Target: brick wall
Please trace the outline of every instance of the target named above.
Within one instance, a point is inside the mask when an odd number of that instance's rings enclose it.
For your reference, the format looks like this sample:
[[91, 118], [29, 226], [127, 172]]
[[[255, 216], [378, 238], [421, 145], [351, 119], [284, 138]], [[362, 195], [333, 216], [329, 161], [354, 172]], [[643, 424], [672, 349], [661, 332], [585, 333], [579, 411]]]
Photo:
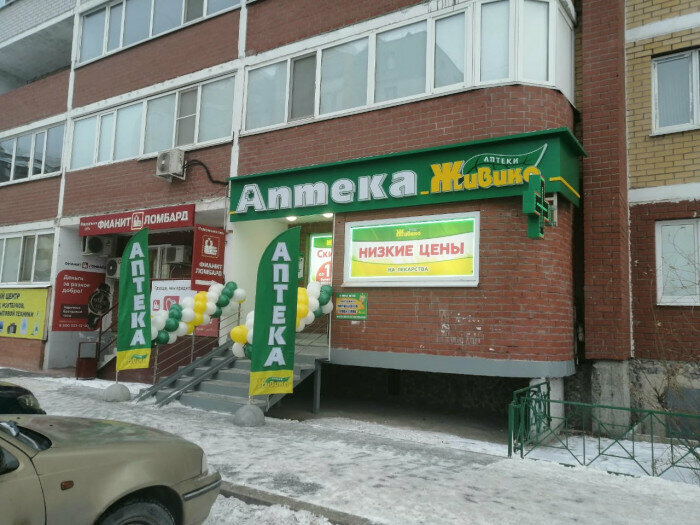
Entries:
[[656, 297], [655, 221], [693, 218], [700, 215], [700, 200], [674, 203], [660, 203], [631, 206], [631, 240], [633, 301], [635, 357], [644, 358], [688, 361], [700, 359], [700, 308], [684, 306], [658, 306]]
[[21, 183], [4, 186], [0, 191], [0, 225], [7, 225], [42, 220], [50, 220], [55, 218], [58, 212], [58, 205], [60, 185], [60, 177], [54, 177], [46, 179], [31, 180]]
[[694, 29], [629, 43], [626, 48], [628, 85], [627, 92], [627, 120], [628, 126], [630, 187], [639, 188], [694, 182], [700, 180], [695, 168], [700, 162], [700, 149], [697, 144], [700, 139], [700, 131], [696, 130], [655, 136], [650, 136], [652, 129], [652, 57], [660, 54], [687, 49], [700, 45], [700, 28]]
[[76, 69], [73, 107], [80, 107], [100, 100], [148, 86], [229, 61], [237, 58], [239, 10], [235, 10], [154, 39], [149, 40], [136, 46]]
[[44, 346], [43, 341], [13, 338], [0, 338], [0, 366], [33, 371], [38, 371], [42, 369]]
[[697, 12], [698, 8], [697, 2], [693, 0], [657, 0], [653, 1], [645, 0], [626, 0], [627, 27], [628, 29], [670, 18], [692, 13]]
[[[195, 201], [202, 198], [226, 196], [227, 186], [214, 184], [209, 181], [203, 168], [195, 166], [188, 169], [186, 180], [169, 183], [154, 176], [156, 168], [154, 159], [140, 161], [128, 161], [66, 173], [66, 179], [63, 215], [68, 216], [98, 214], [114, 211], [162, 206]], [[225, 181], [229, 175], [231, 152], [231, 143], [189, 152], [186, 156], [186, 160], [197, 159], [206, 164], [215, 180]]]
[[277, 131], [240, 138], [240, 151], [239, 174], [248, 174], [357, 158], [468, 141], [573, 125], [573, 114], [571, 106], [563, 95], [557, 91], [532, 86], [504, 86], [467, 92], [393, 107], [385, 109], [288, 128]]
[[[527, 239], [527, 218], [522, 214], [520, 198], [508, 198], [434, 206], [410, 207], [364, 213], [343, 214], [335, 218], [333, 285], [335, 290], [368, 292], [368, 319], [358, 323], [333, 319], [331, 341], [333, 348], [502, 359], [545, 361], [559, 361], [573, 359], [573, 336], [572, 205], [560, 199], [558, 227], [547, 229], [544, 240]], [[366, 220], [475, 211], [481, 212], [479, 286], [474, 288], [379, 288], [365, 287], [341, 288], [344, 256], [344, 227], [346, 221]]]
[[64, 70], [41, 79], [4, 94], [0, 94], [0, 130], [8, 129], [33, 122], [48, 117], [65, 112], [67, 107], [67, 97], [70, 71]]
[[330, 2], [326, 0], [264, 0], [248, 5], [248, 13], [246, 55], [254, 54], [376, 17], [422, 2], [415, 0], [386, 0], [379, 2], [375, 0], [354, 0], [350, 2]]
[[580, 109], [582, 114], [582, 143], [588, 155], [583, 161], [583, 204], [585, 329], [587, 358], [624, 360], [630, 357], [629, 254], [625, 127], [624, 30], [624, 0], [590, 0], [584, 3], [580, 21], [582, 28], [582, 92]]

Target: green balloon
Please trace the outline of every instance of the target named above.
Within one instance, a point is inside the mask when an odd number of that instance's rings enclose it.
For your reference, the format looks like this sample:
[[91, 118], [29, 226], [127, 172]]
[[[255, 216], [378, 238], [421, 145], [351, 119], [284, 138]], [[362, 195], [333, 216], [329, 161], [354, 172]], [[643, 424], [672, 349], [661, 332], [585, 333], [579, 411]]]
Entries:
[[323, 315], [322, 309], [319, 307], [318, 309], [313, 312], [315, 317], [318, 318]]
[[243, 348], [245, 355], [249, 360], [251, 358], [252, 350], [252, 345], [245, 343]]
[[331, 299], [331, 295], [324, 292], [321, 292], [318, 299], [319, 300], [319, 304], [322, 306], [326, 305], [330, 300]]
[[179, 322], [181, 319], [182, 315], [182, 311], [171, 307], [171, 308], [169, 312], [169, 319], [173, 319]]
[[222, 308], [218, 306], [217, 305], [215, 312], [210, 316], [213, 318], [219, 318], [222, 314]]
[[179, 321], [178, 320], [171, 317], [166, 321], [165, 326], [165, 331], [169, 332], [173, 332], [177, 329], [179, 325]]
[[230, 303], [231, 297], [227, 294], [222, 293], [216, 303], [217, 307], [221, 308], [225, 307]]
[[167, 344], [169, 340], [169, 333], [164, 330], [160, 330], [155, 340], [156, 344]]
[[237, 284], [235, 282], [231, 281], [231, 282], [226, 283], [224, 290], [230, 291], [230, 295], [232, 295], [234, 291], [238, 288]]
[[170, 311], [175, 310], [182, 311], [183, 309], [183, 307], [179, 304], [175, 303], [170, 306]]
[[319, 292], [328, 294], [330, 297], [333, 293], [333, 290], [331, 286], [329, 285], [322, 285]]

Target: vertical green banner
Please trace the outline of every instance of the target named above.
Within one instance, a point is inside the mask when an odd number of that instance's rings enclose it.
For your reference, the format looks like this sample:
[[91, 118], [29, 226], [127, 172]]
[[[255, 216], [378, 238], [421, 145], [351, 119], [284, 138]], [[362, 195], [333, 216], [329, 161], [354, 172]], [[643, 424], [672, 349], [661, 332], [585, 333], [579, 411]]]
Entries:
[[151, 321], [149, 313], [150, 303], [150, 289], [148, 243], [148, 228], [144, 228], [134, 235], [125, 248], [122, 258], [119, 279], [119, 304], [116, 370], [148, 368], [151, 349]]
[[266, 249], [259, 264], [257, 281], [254, 330], [253, 335], [249, 395], [262, 395], [292, 392], [297, 309], [297, 276], [301, 227], [294, 227], [277, 236]]

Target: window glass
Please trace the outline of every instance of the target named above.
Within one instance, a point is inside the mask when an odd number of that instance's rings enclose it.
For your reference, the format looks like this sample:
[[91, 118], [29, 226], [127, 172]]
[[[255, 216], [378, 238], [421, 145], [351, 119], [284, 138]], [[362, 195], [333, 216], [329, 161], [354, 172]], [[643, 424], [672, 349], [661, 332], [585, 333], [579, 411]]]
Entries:
[[101, 55], [103, 51], [104, 31], [105, 17], [106, 13], [105, 8], [101, 10], [83, 17], [82, 32], [82, 37], [80, 53], [80, 61], [86, 61]]
[[31, 281], [34, 258], [35, 238], [33, 235], [23, 237], [22, 242], [22, 250], [20, 264], [20, 274], [19, 281], [24, 282]]
[[77, 169], [91, 165], [93, 162], [95, 143], [96, 117], [86, 118], [75, 122], [74, 128], [71, 161], [71, 169]]
[[126, 5], [124, 25], [123, 45], [126, 46], [145, 39], [149, 37], [150, 20], [151, 0], [126, 0]]
[[114, 151], [114, 159], [118, 160], [137, 156], [139, 154], [141, 133], [142, 103], [138, 103], [127, 107], [119, 109], [116, 116], [116, 129]]
[[657, 93], [658, 115], [658, 126], [662, 127], [686, 124], [691, 122], [692, 109], [691, 100], [690, 74], [691, 68], [691, 55], [685, 55], [664, 60], [657, 62]]
[[465, 15], [461, 14], [437, 20], [435, 28], [435, 87], [441, 87], [464, 82], [465, 52]]
[[121, 32], [123, 8], [123, 4], [119, 3], [110, 7], [109, 22], [108, 35], [107, 50], [110, 51], [121, 46]]
[[480, 75], [481, 81], [489, 81], [509, 78], [509, 0], [501, 0], [484, 4], [481, 8], [481, 40]]
[[700, 261], [696, 260], [697, 249], [695, 229], [693, 223], [663, 225], [661, 229], [661, 240], [662, 246], [661, 263], [662, 267], [661, 272], [663, 280], [662, 287], [662, 295], [668, 297], [685, 297], [698, 295], [698, 267]]
[[321, 64], [320, 113], [329, 113], [366, 105], [367, 101], [368, 39], [365, 38], [323, 50]]
[[64, 126], [63, 124], [50, 128], [47, 133], [44, 173], [50, 173], [60, 171], [61, 167], [63, 145], [64, 133]]
[[183, 0], [154, 0], [153, 29], [153, 36], [174, 28], [180, 25], [182, 20], [182, 12]]
[[178, 109], [176, 145], [178, 146], [195, 143], [196, 106], [197, 100], [197, 88], [180, 93]]
[[232, 121], [234, 86], [234, 78], [227, 78], [222, 80], [203, 85], [202, 90], [200, 107], [199, 134], [198, 141], [202, 142], [219, 138], [230, 136], [232, 132]]
[[33, 281], [38, 282], [50, 281], [50, 275], [52, 259], [54, 236], [53, 234], [43, 234], [37, 236], [37, 247], [34, 268]]
[[173, 134], [175, 115], [175, 103], [176, 95], [174, 94], [154, 99], [148, 101], [147, 108], [145, 138], [145, 146], [144, 153], [151, 153], [166, 150], [171, 148], [173, 143]]
[[194, 20], [203, 16], [203, 6], [204, 0], [186, 0], [185, 9], [185, 21], [188, 22]]
[[281, 123], [284, 121], [285, 109], [287, 66], [287, 62], [280, 62], [271, 65], [250, 71], [248, 82], [246, 119], [246, 129], [253, 129]]
[[5, 250], [2, 271], [2, 282], [17, 282], [18, 278], [20, 255], [21, 237], [5, 238]]
[[0, 141], [0, 183], [7, 182], [10, 180], [11, 176], [12, 165], [14, 146], [14, 139], [8, 139], [10, 140]]
[[31, 175], [39, 175], [43, 172], [43, 167], [44, 145], [46, 137], [46, 132], [41, 132], [34, 135], [34, 149], [33, 160], [32, 164]]
[[426, 86], [426, 21], [414, 24], [389, 31], [377, 35], [375, 101], [380, 102], [400, 98], [425, 92]]
[[574, 36], [572, 28], [569, 25], [566, 18], [562, 12], [558, 10], [555, 46], [556, 61], [555, 65], [556, 85], [571, 101], [574, 97], [574, 81], [573, 60]]
[[537, 81], [548, 81], [548, 57], [549, 35], [549, 3], [536, 0], [525, 0], [523, 8], [524, 25], [521, 40], [522, 73], [525, 78]]
[[114, 127], [115, 113], [110, 113], [101, 116], [100, 121], [100, 130], [98, 150], [98, 162], [104, 162], [112, 159], [112, 150], [114, 135]]
[[212, 14], [227, 8], [232, 7], [239, 4], [241, 0], [208, 0], [207, 7], [207, 14]]
[[306, 56], [292, 61], [292, 78], [290, 104], [290, 119], [295, 119], [312, 116], [314, 112], [315, 91], [316, 55]]
[[19, 180], [27, 178], [29, 174], [30, 158], [31, 153], [32, 135], [29, 134], [18, 137], [16, 141], [16, 146], [14, 164], [13, 180]]

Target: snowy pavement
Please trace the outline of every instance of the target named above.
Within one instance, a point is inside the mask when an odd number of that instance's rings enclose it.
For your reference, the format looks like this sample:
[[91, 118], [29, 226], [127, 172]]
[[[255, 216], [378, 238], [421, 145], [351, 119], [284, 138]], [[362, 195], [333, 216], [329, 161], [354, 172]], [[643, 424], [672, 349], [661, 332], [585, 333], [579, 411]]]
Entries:
[[[231, 415], [189, 409], [177, 403], [158, 409], [151, 402], [118, 404], [101, 401], [102, 390], [111, 383], [44, 377], [18, 377], [9, 379], [32, 390], [49, 414], [114, 419], [147, 425], [172, 432], [199, 444], [207, 453], [210, 466], [219, 470], [224, 480], [387, 524], [410, 524], [519, 523], [529, 519], [542, 523], [697, 523], [700, 504], [700, 487], [656, 478], [616, 476], [585, 468], [570, 468], [542, 461], [507, 459], [504, 445], [469, 440], [445, 434], [412, 430], [339, 418], [315, 419], [301, 422], [268, 418], [264, 428], [235, 428]], [[258, 507], [220, 496], [207, 523], [292, 523], [318, 525], [329, 523], [325, 519], [279, 507]], [[134, 393], [143, 385], [129, 385]]]

